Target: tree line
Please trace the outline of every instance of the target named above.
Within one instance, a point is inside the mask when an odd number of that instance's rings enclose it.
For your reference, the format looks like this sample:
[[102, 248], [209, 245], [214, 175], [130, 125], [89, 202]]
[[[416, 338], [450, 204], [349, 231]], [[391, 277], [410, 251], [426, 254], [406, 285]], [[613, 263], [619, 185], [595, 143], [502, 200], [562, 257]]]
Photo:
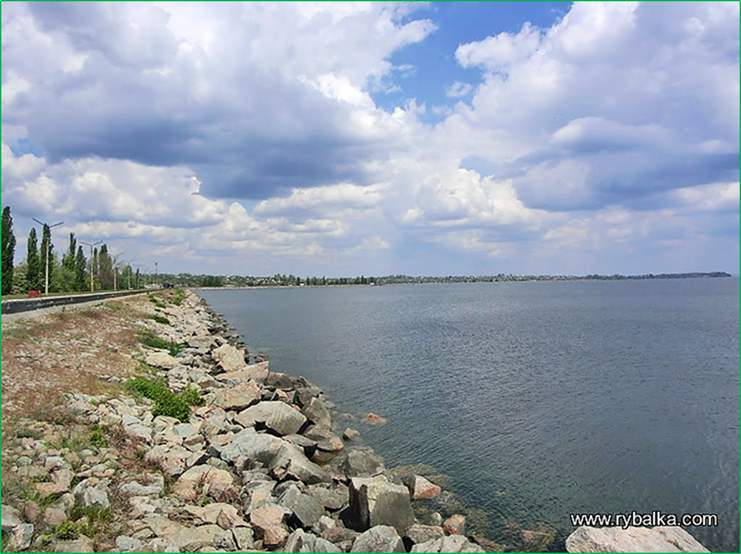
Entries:
[[48, 293], [71, 292], [83, 292], [137, 288], [142, 288], [145, 284], [138, 268], [134, 273], [129, 265], [121, 265], [110, 255], [106, 243], [92, 248], [90, 259], [85, 256], [83, 245], [78, 243], [74, 233], [70, 233], [68, 246], [60, 256], [55, 250], [52, 240], [50, 227], [46, 223], [42, 226], [40, 244], [36, 228], [31, 228], [28, 235], [26, 257], [18, 266], [14, 265], [16, 240], [13, 230], [13, 222], [10, 207], [4, 207], [2, 213], [2, 227], [0, 236], [2, 243], [2, 295], [15, 294], [25, 294], [31, 291], [46, 292], [47, 261], [48, 259]]

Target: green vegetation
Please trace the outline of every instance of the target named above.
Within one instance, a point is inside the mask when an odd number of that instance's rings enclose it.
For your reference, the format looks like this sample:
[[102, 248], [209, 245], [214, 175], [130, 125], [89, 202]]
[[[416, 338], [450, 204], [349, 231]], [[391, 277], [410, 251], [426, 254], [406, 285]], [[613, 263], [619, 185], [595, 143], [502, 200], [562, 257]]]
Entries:
[[170, 301], [173, 304], [179, 307], [186, 298], [187, 297], [185, 291], [182, 289], [176, 289], [174, 293], [174, 298], [171, 298]]
[[156, 307], [161, 308], [165, 308], [168, 306], [167, 305], [157, 298], [150, 294], [148, 295], [149, 301]]
[[93, 446], [97, 448], [105, 448], [109, 446], [108, 439], [103, 435], [104, 430], [99, 424], [93, 424], [89, 427], [92, 432], [89, 439], [89, 443]]
[[143, 345], [158, 349], [167, 350], [172, 356], [176, 356], [181, 351], [187, 347], [187, 344], [183, 343], [177, 343], [163, 339], [150, 330], [144, 330], [137, 333], [139, 340]]
[[186, 423], [189, 419], [191, 411], [191, 406], [203, 404], [203, 400], [198, 391], [189, 387], [181, 393], [174, 393], [166, 386], [160, 383], [140, 377], [138, 377], [126, 383], [126, 388], [134, 393], [150, 399], [154, 401], [155, 405], [152, 411], [153, 416], [163, 416], [174, 417]]
[[77, 539], [80, 535], [84, 535], [92, 539], [101, 531], [105, 531], [112, 519], [112, 512], [110, 508], [91, 507], [83, 508], [76, 504], [70, 509], [70, 519], [61, 524], [54, 529], [54, 534], [58, 538], [64, 540]]
[[13, 223], [10, 211], [10, 207], [4, 207], [2, 213], [2, 226], [0, 236], [2, 244], [2, 257], [1, 261], [2, 281], [1, 291], [3, 295], [11, 293], [13, 285], [14, 261], [14, 257], [16, 241], [12, 228]]
[[147, 318], [155, 321], [155, 322], [166, 325], [170, 325], [171, 324], [170, 320], [163, 316], [156, 315], [152, 315]]

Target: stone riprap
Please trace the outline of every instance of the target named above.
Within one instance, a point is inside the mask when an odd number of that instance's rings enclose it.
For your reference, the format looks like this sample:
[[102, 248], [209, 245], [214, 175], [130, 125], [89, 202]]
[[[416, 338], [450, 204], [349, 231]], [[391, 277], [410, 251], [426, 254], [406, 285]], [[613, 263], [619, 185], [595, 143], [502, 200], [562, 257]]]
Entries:
[[[205, 405], [193, 410], [187, 422], [153, 413], [153, 401], [122, 395], [116, 399], [70, 392], [67, 404], [78, 425], [96, 425], [112, 444], [86, 445], [82, 450], [41, 438], [55, 434], [61, 424], [29, 422], [30, 433], [15, 446], [3, 449], [3, 493], [7, 477], [21, 483], [28, 496], [2, 496], [3, 551], [110, 552], [462, 552], [543, 551], [551, 549], [556, 533], [551, 527], [520, 531], [507, 547], [471, 534], [462, 504], [448, 491], [442, 491], [428, 465], [387, 469], [382, 458], [362, 442], [359, 432], [347, 426], [352, 417], [335, 418], [334, 408], [321, 389], [301, 377], [271, 371], [264, 355], [252, 356], [225, 322], [194, 294], [188, 292], [184, 301], [161, 310], [171, 325], [142, 321], [141, 326], [185, 347], [175, 356], [161, 350], [143, 349], [132, 355], [153, 367], [155, 376], [175, 392], [195, 389], [201, 393]], [[678, 528], [650, 530], [632, 527], [627, 534], [615, 530], [580, 528], [566, 542], [569, 552], [674, 551], [707, 551], [688, 534]], [[108, 532], [103, 539], [94, 532], [104, 513], [115, 512], [110, 521], [102, 520]], [[370, 413], [362, 421], [368, 425], [384, 425], [386, 418]]]
[[[252, 356], [224, 320], [211, 311], [204, 301], [189, 292], [182, 304], [163, 310], [171, 325], [141, 322], [164, 339], [188, 346], [174, 356], [161, 350], [145, 349], [134, 354], [155, 369], [155, 375], [174, 392], [195, 389], [201, 393], [205, 405], [193, 409], [188, 422], [152, 413], [154, 403], [144, 398], [108, 398], [69, 393], [68, 406], [82, 425], [99, 425], [104, 434], [121, 435], [136, 451], [137, 468], [114, 446], [86, 447], [82, 452], [69, 448], [54, 448], [41, 438], [23, 438], [19, 449], [10, 453], [16, 477], [35, 485], [36, 499], [2, 505], [3, 542], [9, 550], [148, 552], [230, 552], [241, 551], [336, 552], [423, 552], [426, 546], [437, 552], [441, 545], [433, 541], [445, 537], [439, 512], [416, 519], [412, 497], [429, 498], [435, 486], [419, 476], [409, 488], [385, 467], [382, 458], [358, 440], [359, 433], [333, 422], [334, 405], [326, 399], [322, 390], [304, 378], [270, 371], [268, 360]], [[79, 513], [99, 513], [114, 509], [121, 512], [115, 516], [116, 536], [106, 541], [85, 536]], [[480, 546], [462, 536], [455, 544], [459, 551], [484, 552]], [[370, 417], [368, 423], [381, 423], [384, 418]], [[439, 507], [446, 517], [454, 515]]]

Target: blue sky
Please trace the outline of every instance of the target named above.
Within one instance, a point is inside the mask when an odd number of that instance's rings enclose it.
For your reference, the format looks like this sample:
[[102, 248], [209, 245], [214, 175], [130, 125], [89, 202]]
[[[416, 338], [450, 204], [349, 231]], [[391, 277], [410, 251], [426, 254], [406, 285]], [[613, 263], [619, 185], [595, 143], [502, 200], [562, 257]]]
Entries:
[[54, 235], [59, 250], [70, 231], [86, 241], [106, 240], [110, 248], [163, 271], [226, 274], [356, 275], [360, 274], [629, 273], [725, 270], [737, 273], [739, 258], [739, 6], [732, 2], [633, 3], [491, 2], [449, 3], [13, 3], [2, 3], [2, 202], [12, 207], [21, 259], [32, 218], [66, 222]]

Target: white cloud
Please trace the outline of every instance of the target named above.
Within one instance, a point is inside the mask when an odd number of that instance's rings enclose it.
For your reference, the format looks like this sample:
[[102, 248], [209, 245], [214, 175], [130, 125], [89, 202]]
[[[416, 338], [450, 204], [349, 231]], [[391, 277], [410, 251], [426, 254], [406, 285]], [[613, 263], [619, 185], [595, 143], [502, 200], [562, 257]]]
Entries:
[[467, 96], [473, 89], [473, 86], [470, 84], [457, 81], [446, 89], [446, 96], [455, 98]]

